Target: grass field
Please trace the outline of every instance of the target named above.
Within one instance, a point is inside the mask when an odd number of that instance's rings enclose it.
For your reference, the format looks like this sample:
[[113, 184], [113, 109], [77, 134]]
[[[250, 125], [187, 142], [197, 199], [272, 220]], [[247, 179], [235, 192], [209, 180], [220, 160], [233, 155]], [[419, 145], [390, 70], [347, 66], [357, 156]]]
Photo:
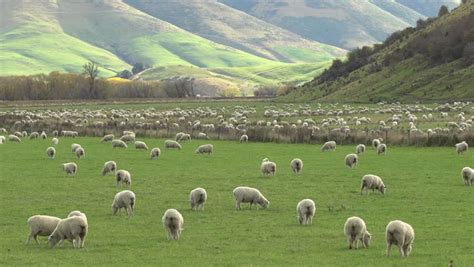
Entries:
[[[472, 249], [473, 187], [464, 187], [460, 174], [461, 168], [472, 164], [474, 158], [471, 153], [458, 157], [452, 148], [405, 148], [391, 147], [386, 156], [378, 156], [370, 149], [361, 157], [359, 166], [352, 171], [343, 165], [343, 157], [354, 150], [352, 146], [338, 147], [337, 152], [321, 153], [318, 146], [263, 143], [239, 144], [235, 142], [213, 141], [215, 152], [212, 156], [194, 154], [194, 149], [205, 141], [184, 142], [182, 151], [164, 151], [162, 139], [143, 139], [150, 148], [156, 146], [162, 148], [162, 157], [155, 161], [148, 160], [148, 153], [130, 148], [126, 150], [113, 150], [109, 144], [100, 144], [97, 138], [81, 138], [72, 139], [61, 138], [56, 159], [47, 160], [45, 151], [51, 142], [25, 140], [19, 144], [8, 142], [0, 146], [0, 182], [2, 186], [0, 265], [114, 265], [118, 264], [161, 265], [264, 265], [387, 266], [443, 266], [453, 259], [455, 266], [470, 266], [474, 260]], [[84, 250], [73, 250], [68, 242], [63, 248], [48, 249], [45, 237], [41, 238], [42, 245], [24, 245], [29, 231], [25, 222], [30, 215], [40, 214], [63, 217], [76, 208], [88, 214], [89, 232]], [[127, 218], [123, 213], [113, 217], [110, 206], [117, 189], [113, 176], [102, 177], [100, 173], [102, 165], [106, 160], [116, 160], [118, 168], [131, 171], [133, 181], [131, 189], [138, 196], [134, 218]], [[385, 257], [384, 228], [392, 219], [402, 219], [415, 228], [416, 236], [412, 256], [402, 260], [395, 249], [391, 258]], [[346, 218], [354, 215], [362, 217], [373, 235], [370, 249], [348, 250], [342, 229]], [[272, 202], [267, 210], [250, 209], [246, 206], [240, 211], [235, 210], [232, 189], [240, 185], [256, 187]], [[161, 217], [166, 209], [171, 207], [179, 210], [184, 216], [184, 230], [180, 241], [167, 241], [161, 222]], [[312, 198], [317, 204], [316, 216], [311, 226], [298, 226], [295, 209], [297, 202], [304, 198]], [[359, 191], [361, 177], [367, 173], [377, 174], [383, 178], [388, 190], [384, 196], [377, 193], [360, 196]], [[187, 201], [189, 192], [198, 185], [208, 191], [208, 200], [204, 212], [192, 212]], [[276, 177], [264, 178], [259, 171], [260, 160], [266, 156], [276, 162], [278, 167]], [[78, 174], [74, 177], [66, 177], [59, 164], [70, 161], [78, 162]], [[305, 161], [302, 175], [296, 176], [290, 172], [289, 163], [295, 156]], [[69, 150], [72, 143], [80, 143], [86, 151], [86, 158], [77, 161]]]

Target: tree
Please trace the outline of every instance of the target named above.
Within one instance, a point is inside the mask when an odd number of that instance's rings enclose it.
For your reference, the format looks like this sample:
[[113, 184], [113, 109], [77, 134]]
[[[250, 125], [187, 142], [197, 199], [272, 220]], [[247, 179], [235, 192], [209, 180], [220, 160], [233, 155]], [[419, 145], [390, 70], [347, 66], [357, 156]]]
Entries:
[[131, 71], [124, 69], [126, 70], [121, 71], [123, 72], [118, 73], [118, 75], [117, 76], [124, 79], [130, 79], [133, 75]]
[[240, 95], [240, 91], [237, 87], [233, 86], [231, 86], [227, 88], [220, 92], [219, 91], [219, 96], [224, 97], [235, 97], [239, 95]]
[[137, 73], [141, 72], [146, 69], [145, 65], [142, 63], [136, 63], [133, 65], [132, 72], [133, 74], [137, 74]]
[[440, 8], [439, 12], [438, 13], [438, 17], [441, 17], [450, 13], [448, 8], [446, 7], [448, 6], [442, 5]]
[[98, 69], [98, 65], [91, 61], [83, 65], [83, 73], [89, 80], [89, 91], [88, 93], [90, 98], [94, 98], [97, 96], [97, 92], [95, 88], [95, 81], [100, 71]]

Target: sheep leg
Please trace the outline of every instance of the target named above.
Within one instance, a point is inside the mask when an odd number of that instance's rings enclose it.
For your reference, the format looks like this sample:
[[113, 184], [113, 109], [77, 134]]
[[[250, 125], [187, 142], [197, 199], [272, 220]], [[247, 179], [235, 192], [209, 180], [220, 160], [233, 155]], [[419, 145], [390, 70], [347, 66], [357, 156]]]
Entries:
[[241, 209], [240, 204], [240, 203], [238, 200], [236, 203], [236, 209], [240, 210]]
[[405, 255], [402, 245], [398, 245], [400, 254], [401, 257], [405, 257]]
[[386, 251], [387, 256], [390, 256], [391, 252], [391, 248], [392, 244], [390, 241], [388, 244], [387, 242], [387, 253]]

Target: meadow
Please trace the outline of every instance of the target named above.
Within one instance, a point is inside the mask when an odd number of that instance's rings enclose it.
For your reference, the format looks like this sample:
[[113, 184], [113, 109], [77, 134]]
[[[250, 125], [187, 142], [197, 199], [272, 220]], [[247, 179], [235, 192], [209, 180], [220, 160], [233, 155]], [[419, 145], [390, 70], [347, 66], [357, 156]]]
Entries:
[[[472, 164], [474, 158], [471, 153], [457, 155], [452, 147], [391, 147], [385, 156], [378, 156], [371, 147], [361, 156], [359, 165], [351, 170], [343, 165], [344, 155], [354, 152], [354, 146], [339, 146], [335, 152], [322, 153], [317, 145], [260, 143], [239, 144], [235, 141], [195, 140], [183, 143], [183, 150], [164, 150], [163, 145], [164, 139], [139, 138], [151, 148], [157, 146], [163, 150], [159, 160], [150, 161], [148, 152], [136, 150], [131, 144], [127, 150], [113, 150], [110, 144], [101, 144], [98, 137], [60, 138], [56, 159], [48, 159], [45, 152], [51, 140], [30, 140], [26, 138], [20, 143], [7, 142], [0, 146], [0, 178], [2, 202], [0, 236], [0, 265], [166, 265], [180, 266], [235, 265], [402, 266], [446, 266], [451, 259], [456, 266], [472, 266], [474, 257], [472, 253], [473, 187], [464, 186], [460, 175], [461, 169]], [[76, 208], [86, 213], [89, 221], [89, 231], [84, 249], [74, 250], [67, 241], [63, 248], [48, 248], [45, 237], [40, 238], [41, 244], [24, 245], [29, 232], [25, 221], [32, 215], [41, 214], [63, 217]], [[117, 187], [113, 175], [101, 176], [102, 164], [109, 160], [116, 161], [119, 169], [130, 170], [132, 177], [132, 189], [137, 197], [135, 216], [129, 219], [123, 212], [114, 217], [110, 208], [114, 195], [122, 189]], [[392, 257], [385, 257], [385, 225], [393, 219], [400, 219], [414, 226], [416, 236], [412, 253], [409, 258], [401, 258], [394, 247]], [[369, 249], [349, 250], [343, 231], [344, 221], [351, 216], [359, 216], [365, 220], [373, 238]], [[236, 210], [232, 190], [240, 184], [258, 188], [271, 202], [268, 209], [251, 209], [245, 204], [242, 210]], [[180, 241], [168, 241], [160, 219], [167, 208], [177, 208], [184, 215], [184, 229]], [[297, 223], [296, 204], [303, 198], [312, 198], [316, 203], [317, 210], [312, 226], [302, 226]], [[378, 193], [360, 194], [360, 183], [362, 176], [369, 173], [381, 176], [387, 187], [385, 196]], [[189, 192], [196, 187], [204, 187], [209, 195], [204, 211], [191, 211], [188, 201]], [[261, 160], [266, 157], [278, 164], [276, 177], [263, 177], [259, 169]], [[300, 175], [293, 175], [288, 164], [294, 158], [302, 158], [305, 167]], [[78, 173], [73, 177], [65, 175], [60, 164], [71, 161], [78, 163]], [[206, 143], [214, 143], [214, 155], [198, 155], [193, 152], [197, 146]], [[71, 143], [80, 143], [87, 153], [85, 158], [77, 160], [70, 150]]]

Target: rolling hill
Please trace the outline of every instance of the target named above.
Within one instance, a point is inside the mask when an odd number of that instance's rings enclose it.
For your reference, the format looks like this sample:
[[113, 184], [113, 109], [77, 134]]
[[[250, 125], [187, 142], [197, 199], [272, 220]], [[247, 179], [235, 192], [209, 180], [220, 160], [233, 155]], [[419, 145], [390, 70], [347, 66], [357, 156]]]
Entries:
[[284, 96], [281, 100], [309, 100], [354, 102], [405, 101], [412, 102], [422, 100], [440, 101], [474, 99], [474, 90], [472, 86], [474, 82], [474, 0], [457, 8], [451, 13], [435, 19], [426, 20], [415, 28], [409, 28], [393, 34], [382, 44], [366, 49], [359, 49], [350, 53], [347, 61], [335, 61], [330, 68], [317, 77], [312, 81]]

